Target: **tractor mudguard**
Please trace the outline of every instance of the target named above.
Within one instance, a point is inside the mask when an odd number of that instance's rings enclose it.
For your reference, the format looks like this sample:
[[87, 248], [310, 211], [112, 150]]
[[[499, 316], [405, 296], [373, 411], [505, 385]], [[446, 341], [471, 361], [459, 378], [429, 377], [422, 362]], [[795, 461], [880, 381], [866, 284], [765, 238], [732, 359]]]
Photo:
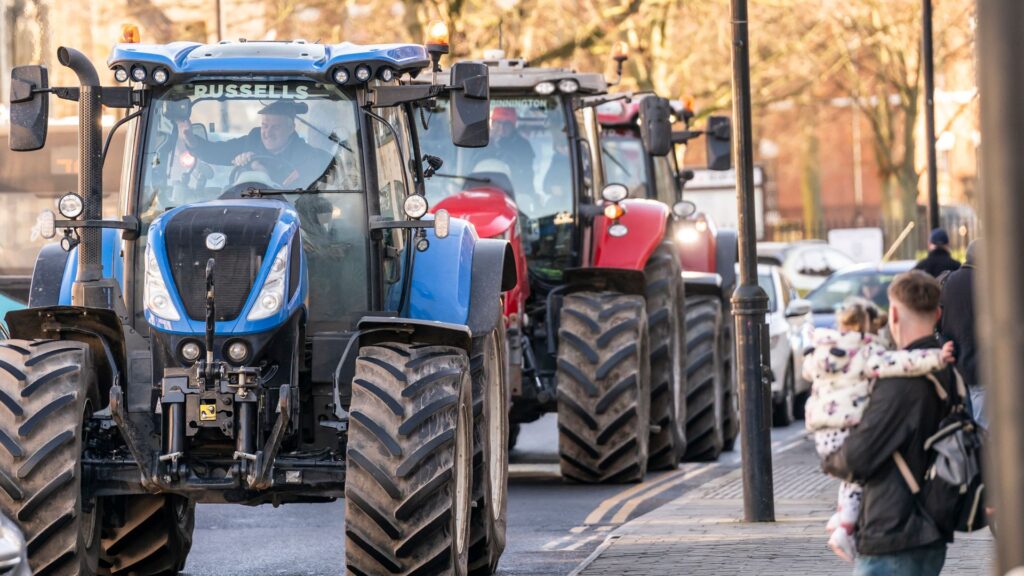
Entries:
[[643, 270], [610, 268], [576, 268], [565, 270], [564, 277], [567, 287], [564, 292], [565, 294], [583, 291], [601, 291], [610, 290], [628, 294], [644, 295], [645, 291], [645, 278]]
[[620, 203], [626, 212], [617, 222], [627, 228], [627, 233], [620, 237], [613, 237], [607, 232], [611, 222], [602, 215], [595, 218], [594, 233], [594, 255], [593, 266], [604, 268], [617, 268], [643, 271], [649, 258], [665, 238], [669, 209], [661, 202], [645, 199], [627, 199]]
[[472, 284], [472, 264], [475, 246], [479, 240], [471, 224], [464, 219], [451, 218], [448, 237], [439, 240], [432, 229], [425, 229], [429, 247], [424, 251], [415, 253], [409, 297], [408, 316], [413, 319], [435, 321], [458, 325], [466, 325], [468, 321]]
[[472, 225], [466, 220], [451, 218], [448, 238], [437, 239], [432, 229], [427, 229], [428, 249], [415, 255], [409, 302], [409, 317], [418, 320], [428, 320], [469, 327], [472, 334], [485, 333], [493, 328], [494, 319], [498, 317], [498, 304], [501, 293], [515, 286], [516, 278], [514, 255], [508, 241], [493, 239], [479, 239]]
[[123, 387], [126, 382], [126, 345], [123, 326], [115, 311], [109, 309], [63, 306], [30, 308], [8, 312], [5, 318], [13, 337], [26, 340], [47, 339], [73, 340], [88, 344], [92, 352], [93, 362], [102, 377], [100, 378], [101, 398], [105, 398], [111, 386], [118, 381]]
[[[367, 346], [382, 342], [402, 342], [453, 346], [471, 352], [472, 336], [467, 326], [435, 321], [418, 319], [387, 317], [367, 316], [360, 319], [357, 325], [359, 332], [359, 347]], [[354, 363], [355, 356], [351, 358]]]
[[[65, 272], [70, 255], [57, 242], [43, 246], [36, 259], [31, 280], [28, 302], [28, 307], [38, 307], [55, 306], [59, 304], [64, 282]], [[69, 287], [69, 301], [70, 299], [70, 285]]]
[[723, 297], [723, 285], [722, 278], [718, 273], [696, 272], [689, 272], [683, 271], [683, 276], [685, 291], [685, 295], [709, 295]]
[[517, 281], [516, 260], [511, 246], [506, 240], [488, 239], [477, 240], [473, 256], [472, 271], [472, 283], [468, 324], [471, 333], [474, 337], [486, 334], [494, 328], [495, 320], [501, 317], [501, 294], [515, 288]]
[[[101, 232], [102, 244], [101, 261], [103, 278], [115, 278], [120, 286], [124, 286], [123, 267], [123, 259], [120, 255], [121, 251], [121, 231], [116, 229], [103, 229]], [[59, 285], [60, 289], [58, 300], [47, 305], [71, 306], [72, 288], [77, 276], [78, 260], [78, 247], [71, 250], [67, 255]], [[38, 279], [44, 284], [55, 279], [49, 276], [43, 276]], [[36, 275], [34, 271], [32, 286], [33, 293], [37, 290]], [[37, 269], [40, 259], [45, 255], [42, 251], [37, 259]]]
[[731, 296], [731, 292], [737, 285], [736, 269], [735, 265], [738, 260], [738, 238], [737, 231], [732, 229], [719, 229], [717, 234], [716, 257], [716, 272], [721, 278], [721, 284], [724, 289], [726, 294]]

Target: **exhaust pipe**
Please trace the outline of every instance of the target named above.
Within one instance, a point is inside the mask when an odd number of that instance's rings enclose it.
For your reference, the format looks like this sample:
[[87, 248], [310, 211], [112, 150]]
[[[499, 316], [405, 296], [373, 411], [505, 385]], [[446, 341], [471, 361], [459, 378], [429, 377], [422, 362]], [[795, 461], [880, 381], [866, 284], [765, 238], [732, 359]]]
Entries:
[[[78, 193], [83, 199], [84, 209], [82, 219], [87, 220], [98, 220], [102, 218], [102, 151], [101, 144], [102, 132], [101, 91], [99, 78], [96, 69], [86, 56], [74, 48], [60, 47], [57, 51], [58, 62], [77, 74], [80, 85], [79, 108], [79, 134], [78, 138], [80, 166], [78, 182]], [[97, 228], [81, 228], [79, 232], [81, 239], [76, 283], [94, 282], [102, 279], [101, 252], [101, 230]], [[84, 301], [77, 300], [84, 297], [81, 290], [73, 290], [73, 305], [87, 305]]]

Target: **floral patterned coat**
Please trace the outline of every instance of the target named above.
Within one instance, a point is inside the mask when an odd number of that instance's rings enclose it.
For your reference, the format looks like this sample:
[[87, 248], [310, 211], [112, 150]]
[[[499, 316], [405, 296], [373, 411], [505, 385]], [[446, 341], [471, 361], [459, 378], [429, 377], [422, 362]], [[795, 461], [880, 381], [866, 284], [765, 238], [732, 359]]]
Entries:
[[804, 378], [813, 382], [811, 392], [805, 408], [805, 426], [810, 431], [846, 428], [857, 425], [867, 405], [872, 383], [876, 378], [915, 376], [923, 375], [943, 368], [941, 348], [892, 351], [887, 350], [877, 335], [854, 332], [841, 333], [831, 329], [818, 329], [814, 331], [813, 346], [806, 354], [803, 366]]

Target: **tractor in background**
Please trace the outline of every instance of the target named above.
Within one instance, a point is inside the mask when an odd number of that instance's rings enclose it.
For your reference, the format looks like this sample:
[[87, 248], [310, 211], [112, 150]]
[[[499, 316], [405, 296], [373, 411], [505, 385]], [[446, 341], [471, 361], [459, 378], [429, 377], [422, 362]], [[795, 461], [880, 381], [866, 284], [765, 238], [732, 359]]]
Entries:
[[733, 360], [734, 349], [731, 297], [736, 285], [737, 235], [736, 230], [721, 230], [692, 203], [685, 200], [685, 183], [694, 176], [690, 170], [681, 170], [673, 150], [651, 152], [642, 136], [650, 117], [670, 117], [672, 123], [682, 122], [685, 130], [672, 132], [672, 143], [683, 147], [692, 139], [704, 135], [709, 169], [723, 171], [731, 169], [731, 127], [728, 117], [709, 117], [706, 131], [691, 130], [690, 124], [694, 116], [692, 107], [651, 94], [620, 93], [598, 107], [598, 116], [602, 129], [602, 152], [608, 181], [626, 184], [630, 197], [656, 199], [672, 207], [671, 236], [679, 251], [686, 295], [686, 350], [693, 359], [689, 364], [689, 410], [686, 459], [714, 460], [722, 450], [732, 450], [738, 433], [738, 391]]
[[[517, 210], [520, 239], [528, 283], [523, 314], [509, 322], [511, 334], [521, 331], [521, 380], [511, 379], [511, 444], [520, 425], [555, 411], [558, 415], [560, 467], [564, 478], [585, 483], [641, 481], [648, 469], [674, 469], [685, 452], [687, 420], [687, 359], [683, 319], [685, 299], [679, 252], [670, 232], [675, 215], [665, 202], [630, 197], [626, 186], [606, 177], [596, 107], [606, 100], [609, 84], [602, 75], [555, 68], [535, 68], [522, 61], [491, 53], [478, 63], [488, 66], [491, 91], [491, 143], [481, 150], [456, 150], [449, 146], [444, 124], [430, 119], [446, 112], [451, 102], [443, 97], [421, 104], [424, 150], [437, 158], [438, 169], [427, 182], [427, 196], [439, 204], [488, 190], [491, 197], [506, 196], [505, 207]], [[671, 149], [671, 125], [666, 114], [643, 135], [650, 148]], [[418, 77], [419, 82], [447, 81], [445, 74]], [[722, 413], [719, 401], [714, 401], [716, 415]], [[621, 67], [625, 54], [615, 55]]]
[[[60, 47], [57, 60], [77, 74], [78, 87], [50, 87], [45, 66], [20, 66], [12, 71], [11, 149], [32, 151], [45, 145], [49, 95], [79, 102], [79, 190], [59, 198], [60, 220], [49, 210], [40, 217], [41, 234], [61, 241], [42, 249], [33, 268], [31, 307], [5, 315], [13, 339], [0, 342], [0, 398], [8, 414], [0, 423], [0, 509], [25, 532], [33, 572], [49, 574], [162, 574], [180, 571], [190, 550], [196, 502], [260, 504], [346, 500], [346, 569], [355, 574], [441, 574], [492, 573], [504, 546], [507, 445], [507, 403], [501, 297], [517, 283], [512, 252], [506, 240], [480, 239], [469, 223], [441, 211], [429, 216], [413, 103], [449, 94], [452, 144], [480, 148], [488, 143], [488, 69], [480, 64], [455, 64], [445, 85], [411, 86], [408, 78], [438, 66], [448, 39], [436, 35], [427, 45], [310, 44], [305, 41], [139, 44], [136, 30], [115, 46], [107, 63], [118, 86], [102, 86], [93, 64], [77, 50]], [[101, 107], [127, 112], [111, 130], [125, 130], [126, 177], [121, 182], [116, 219], [103, 219]], [[240, 550], [268, 543], [239, 541]]]

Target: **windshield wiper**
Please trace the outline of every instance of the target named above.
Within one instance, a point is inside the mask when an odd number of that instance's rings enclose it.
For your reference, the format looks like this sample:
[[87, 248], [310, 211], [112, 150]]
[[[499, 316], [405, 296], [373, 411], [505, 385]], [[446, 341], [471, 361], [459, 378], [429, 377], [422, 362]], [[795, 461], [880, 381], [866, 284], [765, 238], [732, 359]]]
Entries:
[[292, 189], [265, 189], [252, 187], [247, 189], [240, 195], [244, 198], [261, 198], [271, 196], [314, 194], [356, 193], [362, 194], [364, 190], [350, 189], [304, 189], [300, 188]]
[[457, 179], [466, 180], [485, 183], [491, 183], [492, 179], [487, 177], [467, 176], [450, 174], [435, 172], [434, 176], [445, 178]]
[[631, 171], [621, 162], [606, 148], [602, 146], [602, 151], [604, 155], [620, 168], [626, 175], [631, 176], [633, 175]]

